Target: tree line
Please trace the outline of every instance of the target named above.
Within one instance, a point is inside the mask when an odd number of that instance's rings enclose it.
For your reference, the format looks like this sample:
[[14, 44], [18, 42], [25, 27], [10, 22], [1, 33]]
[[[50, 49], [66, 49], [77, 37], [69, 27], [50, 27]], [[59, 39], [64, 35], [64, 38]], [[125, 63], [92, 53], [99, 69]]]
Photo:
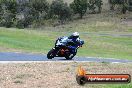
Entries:
[[[0, 26], [3, 27], [10, 27], [25, 28], [30, 26], [34, 24], [40, 24], [41, 27], [41, 23], [45, 22], [46, 20], [50, 20], [50, 19], [54, 20], [55, 19], [59, 20], [60, 23], [62, 23], [68, 20], [70, 20], [77, 14], [79, 14], [79, 18], [82, 18], [87, 11], [88, 10], [95, 14], [96, 13], [101, 13], [103, 3], [102, 0], [74, 0], [72, 3], [68, 4], [62, 0], [55, 0], [50, 3], [48, 1], [44, 0], [0, 0]], [[110, 1], [111, 5], [113, 2]]]
[[109, 0], [110, 8], [110, 10], [114, 10], [116, 5], [120, 7], [121, 9], [121, 13], [125, 14], [127, 10], [132, 11], [132, 0]]

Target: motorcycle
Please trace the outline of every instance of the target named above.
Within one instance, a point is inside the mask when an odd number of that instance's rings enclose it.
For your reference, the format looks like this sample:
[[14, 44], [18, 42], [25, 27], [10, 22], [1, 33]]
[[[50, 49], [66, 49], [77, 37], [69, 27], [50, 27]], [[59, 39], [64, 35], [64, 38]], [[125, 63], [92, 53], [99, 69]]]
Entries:
[[[68, 60], [72, 60], [72, 59], [77, 53], [77, 49], [81, 47], [82, 47], [82, 46], [84, 42], [85, 41], [80, 41], [80, 45], [76, 46], [78, 47], [76, 48], [74, 53], [72, 53], [68, 46], [74, 44], [73, 43], [74, 42], [69, 42], [68, 45], [67, 44], [66, 46], [64, 41], [61, 41], [61, 39], [57, 39], [59, 40], [56, 40], [55, 47], [50, 50], [47, 55], [47, 58], [50, 59], [54, 58], [55, 57], [64, 57]], [[63, 40], [65, 40], [64, 38]], [[70, 44], [69, 45], [69, 43], [70, 43]], [[61, 46], [60, 47], [60, 45], [61, 45]], [[58, 48], [58, 46], [59, 46], [59, 47]], [[72, 44], [71, 44], [71, 43], [72, 43]]]

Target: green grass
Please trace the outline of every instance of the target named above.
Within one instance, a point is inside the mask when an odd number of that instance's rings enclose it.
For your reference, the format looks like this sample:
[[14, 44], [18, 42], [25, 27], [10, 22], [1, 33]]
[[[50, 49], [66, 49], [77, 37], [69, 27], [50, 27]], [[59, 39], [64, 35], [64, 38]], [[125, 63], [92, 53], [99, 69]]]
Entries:
[[[29, 30], [25, 30], [13, 29], [0, 28], [0, 47], [3, 47], [10, 48], [27, 52], [37, 52], [46, 54], [54, 45], [55, 39], [60, 36], [67, 35], [69, 35], [69, 33], [63, 32], [44, 31]], [[90, 33], [89, 31], [89, 35], [81, 33], [81, 38], [84, 39], [85, 43], [85, 45], [81, 48], [78, 51], [78, 56], [84, 56], [101, 57], [113, 58], [126, 59], [131, 59], [132, 45], [131, 46], [132, 41], [132, 37], [126, 37], [122, 36], [114, 37], [109, 35], [107, 36], [102, 36], [97, 33]], [[5, 50], [0, 50], [0, 51], [4, 51]]]
[[120, 84], [116, 85], [110, 84], [112, 85], [108, 85], [105, 87], [110, 88], [132, 88], [132, 84], [122, 84], [118, 85]]
[[[120, 37], [104, 36], [93, 36], [95, 35], [91, 36], [88, 40], [85, 40], [89, 42], [85, 42], [88, 44], [84, 46], [84, 49], [81, 49], [79, 54], [80, 56], [82, 55], [86, 56], [87, 55], [99, 57], [105, 57], [109, 58], [107, 57], [118, 58], [124, 58], [131, 59], [132, 45], [131, 46], [132, 40], [132, 38], [130, 37]], [[85, 53], [86, 52], [88, 53]]]
[[119, 18], [122, 16], [115, 15], [111, 15], [108, 13], [104, 13], [100, 14], [94, 14], [85, 16], [83, 19], [77, 19], [70, 22], [64, 25], [53, 27], [46, 26], [46, 27], [34, 30], [35, 29], [22, 29], [8, 28], [10, 29], [4, 28], [0, 28], [0, 51], [19, 51], [19, 50], [25, 52], [35, 52], [47, 54], [47, 53], [54, 45], [55, 39], [61, 36], [68, 35], [74, 31], [76, 31], [80, 32], [80, 36], [85, 42], [84, 46], [78, 50], [78, 56], [82, 56], [99, 57], [109, 58], [126, 59], [132, 59], [132, 36], [121, 36], [122, 34], [129, 35], [127, 34], [132, 34], [132, 27], [121, 23], [121, 19]]
[[38, 51], [42, 52], [43, 51], [48, 51], [49, 49], [49, 47], [51, 47], [53, 43], [53, 41], [51, 37], [50, 38], [49, 40], [48, 35], [46, 37], [45, 35], [49, 33], [45, 33], [42, 35], [38, 33], [39, 34], [34, 33], [34, 31], [30, 31], [18, 30], [11, 30], [1, 29], [0, 32], [0, 45], [6, 47], [10, 48], [19, 49], [30, 51]]
[[93, 84], [91, 85], [87, 84], [84, 86], [91, 88], [132, 88], [132, 83], [128, 83], [130, 84]]

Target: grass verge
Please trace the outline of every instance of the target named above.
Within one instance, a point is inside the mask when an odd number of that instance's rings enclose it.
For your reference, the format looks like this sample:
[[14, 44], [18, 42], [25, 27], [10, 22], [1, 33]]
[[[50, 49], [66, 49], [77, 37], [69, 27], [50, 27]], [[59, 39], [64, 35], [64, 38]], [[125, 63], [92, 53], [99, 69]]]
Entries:
[[[42, 53], [46, 54], [54, 45], [55, 39], [60, 36], [67, 35], [69, 35], [69, 33], [65, 32], [59, 32], [45, 31], [27, 30], [10, 29], [0, 28], [0, 50], [1, 52], [8, 51], [16, 51], [31, 52], [36, 53], [34, 52]], [[114, 58], [125, 59], [131, 59], [132, 45], [132, 37], [124, 36], [119, 36], [105, 35], [101, 35], [98, 33], [89, 32], [88, 34], [81, 33], [81, 38], [85, 41], [85, 45], [81, 48], [78, 51], [78, 56], [83, 56], [100, 57]], [[115, 35], [119, 35], [121, 34], [117, 34]]]
[[[128, 22], [121, 19], [120, 20], [121, 16], [114, 14], [106, 13], [104, 13], [100, 14], [94, 14], [85, 16], [84, 18], [79, 20], [78, 19], [72, 20], [74, 21], [67, 24], [54, 27], [47, 27], [39, 29], [34, 30], [32, 29], [21, 29], [9, 28], [11, 29], [4, 28], [0, 28], [0, 50], [1, 52], [8, 51], [14, 51], [27, 52], [31, 52], [36, 53], [34, 52], [46, 54], [52, 47], [54, 47], [54, 43], [57, 38], [61, 36], [67, 36], [74, 31], [79, 31], [81, 39], [83, 39], [85, 42], [84, 46], [81, 48], [79, 50], [77, 55], [80, 56], [103, 57], [106, 58], [129, 59], [132, 59], [132, 53], [131, 55], [132, 49], [132, 26], [128, 26], [127, 24]], [[129, 25], [132, 24], [132, 21], [129, 21]], [[131, 13], [130, 14], [126, 14], [128, 18], [129, 17]]]

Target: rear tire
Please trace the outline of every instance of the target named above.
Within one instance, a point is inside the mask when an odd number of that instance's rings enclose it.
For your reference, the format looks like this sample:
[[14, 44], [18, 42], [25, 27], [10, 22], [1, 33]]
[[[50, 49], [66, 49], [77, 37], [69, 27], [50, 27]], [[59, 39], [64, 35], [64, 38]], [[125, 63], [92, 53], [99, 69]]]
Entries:
[[77, 53], [77, 48], [75, 52], [76, 53], [71, 54], [70, 52], [70, 54], [65, 56], [66, 59], [68, 60], [72, 60], [72, 59]]
[[54, 53], [54, 49], [52, 49], [48, 52], [47, 57], [49, 59], [50, 59], [54, 58], [53, 51]]
[[67, 55], [64, 57], [68, 60], [72, 60], [72, 59], [76, 54], [77, 53], [73, 54]]

